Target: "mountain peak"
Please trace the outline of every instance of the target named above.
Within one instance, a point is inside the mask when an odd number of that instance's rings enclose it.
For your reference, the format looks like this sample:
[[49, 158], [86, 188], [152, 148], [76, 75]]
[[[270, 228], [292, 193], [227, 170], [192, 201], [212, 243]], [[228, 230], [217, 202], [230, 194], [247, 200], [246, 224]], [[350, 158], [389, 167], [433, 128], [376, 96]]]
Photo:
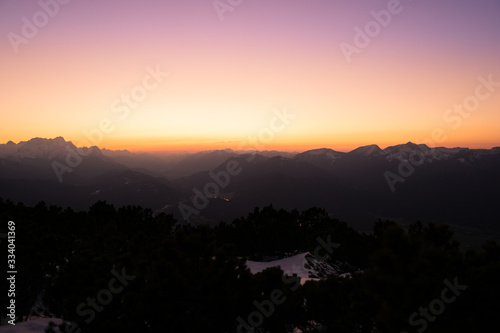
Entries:
[[26, 143], [37, 144], [41, 145], [46, 144], [59, 144], [57, 145], [71, 143], [71, 141], [65, 141], [65, 139], [63, 137], [59, 136], [52, 139], [50, 139], [38, 137], [33, 138], [25, 142]]
[[294, 159], [300, 161], [306, 161], [314, 164], [318, 166], [322, 166], [329, 165], [334, 162], [338, 159], [343, 157], [345, 153], [340, 152], [327, 148], [320, 148], [306, 151], [295, 156]]
[[368, 157], [368, 156], [373, 157], [384, 155], [385, 153], [378, 145], [374, 144], [370, 145], [368, 145], [359, 147], [348, 153], [351, 155], [363, 156]]
[[[66, 141], [63, 137], [59, 136], [51, 139], [36, 137], [26, 141], [22, 141], [17, 144], [11, 141], [6, 144], [0, 146], [0, 156], [18, 158], [28, 158], [32, 159], [37, 158], [53, 160], [54, 159], [62, 159], [66, 158], [67, 154], [72, 151], [77, 151], [77, 147], [70, 141]], [[87, 148], [92, 150], [91, 151], [89, 156], [103, 156], [99, 148], [94, 146], [94, 147]]]
[[329, 148], [317, 148], [319, 149], [314, 149], [303, 152], [302, 154], [315, 155], [319, 155], [329, 153], [337, 153], [336, 151]]
[[66, 143], [65, 139], [61, 136], [59, 136], [53, 139], [52, 140], [56, 142], [60, 142], [59, 143], [61, 142]]
[[68, 146], [73, 149], [77, 148], [70, 142], [66, 142], [63, 137], [57, 137], [53, 139], [49, 139], [37, 137], [31, 139], [26, 142], [20, 143], [19, 142], [17, 152], [15, 155], [19, 158], [38, 158], [51, 159], [63, 157], [68, 153], [66, 149]]

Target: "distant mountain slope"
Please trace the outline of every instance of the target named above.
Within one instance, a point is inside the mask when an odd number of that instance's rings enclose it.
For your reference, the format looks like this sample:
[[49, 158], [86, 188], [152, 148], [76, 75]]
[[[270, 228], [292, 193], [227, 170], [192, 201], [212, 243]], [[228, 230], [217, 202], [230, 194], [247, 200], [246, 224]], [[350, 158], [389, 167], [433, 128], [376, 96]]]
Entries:
[[388, 153], [387, 152], [383, 150], [377, 145], [367, 145], [369, 146], [365, 146], [359, 147], [352, 151], [347, 154], [354, 156], [373, 157], [379, 157], [384, 155]]
[[10, 142], [4, 145], [0, 145], [0, 197], [34, 205], [42, 200], [48, 203], [72, 207], [76, 209], [84, 209], [98, 200], [104, 200], [117, 205], [141, 204], [156, 209], [175, 204], [183, 194], [164, 178], [153, 177], [144, 173], [133, 171], [109, 157], [104, 156], [99, 148], [79, 149], [69, 142], [60, 137], [53, 139], [43, 139], [37, 138], [16, 144]]
[[157, 178], [130, 170], [125, 170], [101, 175], [90, 179], [84, 184], [77, 185], [64, 182], [60, 183], [56, 180], [28, 179], [0, 179], [0, 197], [33, 205], [43, 200], [48, 204], [60, 205], [64, 207], [71, 207], [75, 209], [86, 209], [98, 200], [104, 200], [118, 207], [126, 205], [140, 205], [158, 210], [175, 205], [184, 194], [175, 188], [163, 178]]
[[[225, 186], [220, 186], [214, 198], [210, 198], [189, 221], [193, 223], [213, 223], [236, 218], [257, 206], [263, 207], [272, 204], [277, 208], [294, 209], [306, 209], [312, 206], [323, 207], [332, 215], [348, 222], [359, 229], [370, 230], [373, 221], [379, 218], [388, 218], [405, 222], [413, 222], [417, 220], [444, 222], [485, 232], [489, 230], [500, 232], [500, 213], [497, 208], [500, 184], [500, 148], [482, 149], [431, 147], [410, 142], [381, 149], [376, 145], [363, 146], [347, 153], [325, 148], [287, 155], [269, 151], [265, 154], [219, 150], [167, 157], [162, 155], [103, 150], [94, 147], [90, 150], [81, 150], [62, 138], [48, 139], [35, 138], [18, 144], [11, 142], [0, 145], [0, 197], [32, 204], [44, 199], [49, 204], [84, 208], [98, 200], [106, 200], [117, 205], [136, 204], [173, 214], [178, 219], [184, 219], [179, 209], [179, 202], [194, 208], [195, 191], [204, 192], [208, 184], [216, 185], [212, 174], [224, 171], [230, 161], [236, 162], [242, 172], [231, 177]], [[79, 164], [63, 174], [64, 182], [59, 182], [53, 167], [54, 161], [68, 166], [68, 153], [75, 151], [84, 153]], [[167, 177], [174, 174], [184, 175], [180, 177]]]
[[[234, 158], [242, 168], [241, 174], [233, 177], [223, 193], [227, 200], [211, 199], [210, 204], [200, 213], [209, 221], [216, 222], [223, 218], [235, 218], [253, 207], [271, 204], [287, 209], [303, 209], [314, 205], [326, 208], [333, 216], [346, 220], [358, 228], [369, 230], [373, 221], [379, 218], [387, 218], [410, 222], [418, 220], [443, 222], [487, 230], [500, 230], [500, 213], [495, 206], [499, 198], [500, 178], [500, 155], [497, 149], [481, 150], [462, 148], [434, 148], [409, 143], [402, 145], [390, 147], [382, 152], [375, 146], [362, 147], [349, 153], [340, 153], [326, 148], [304, 152], [292, 158], [267, 158], [257, 154], [250, 162], [247, 156], [241, 155]], [[186, 191], [196, 188], [202, 191], [205, 185], [213, 181], [205, 171], [183, 179], [179, 185]], [[385, 175], [387, 171], [403, 179], [395, 185], [396, 191], [392, 192]], [[410, 160], [416, 163], [411, 174], [400, 175], [401, 166]], [[215, 171], [224, 170], [225, 161]], [[190, 204], [191, 197], [183, 202]]]
[[296, 155], [293, 159], [297, 161], [309, 163], [323, 169], [329, 170], [334, 163], [339, 159], [342, 159], [346, 154], [346, 153], [335, 151], [331, 149], [325, 148], [317, 149], [307, 151]]
[[10, 142], [6, 144], [0, 145], [0, 179], [10, 179], [14, 178], [25, 179], [61, 180], [68, 183], [83, 183], [89, 179], [96, 176], [113, 171], [125, 170], [126, 167], [104, 156], [98, 147], [81, 148], [75, 146], [71, 141], [65, 141], [61, 136], [54, 139], [48, 139], [36, 138], [16, 144]]
[[102, 149], [101, 151], [103, 155], [128, 168], [141, 172], [156, 176], [168, 176], [167, 166], [171, 163], [176, 163], [185, 156], [183, 155], [177, 155], [167, 158], [164, 156], [159, 156], [155, 154], [147, 153], [134, 153], [127, 150], [117, 150], [115, 151], [106, 149]]

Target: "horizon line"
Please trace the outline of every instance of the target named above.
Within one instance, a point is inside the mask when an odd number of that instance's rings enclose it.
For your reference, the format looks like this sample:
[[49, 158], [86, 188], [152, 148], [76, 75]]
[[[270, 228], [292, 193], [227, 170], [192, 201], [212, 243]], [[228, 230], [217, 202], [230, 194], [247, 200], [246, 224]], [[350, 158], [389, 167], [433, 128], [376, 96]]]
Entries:
[[385, 148], [380, 147], [380, 145], [374, 143], [370, 144], [362, 145], [350, 150], [342, 149], [337, 150], [326, 146], [318, 146], [315, 148], [311, 148], [303, 150], [298, 150], [296, 149], [290, 150], [274, 148], [264, 149], [233, 149], [228, 147], [224, 148], [204, 149], [193, 150], [185, 149], [165, 149], [159, 150], [151, 149], [147, 150], [137, 149], [131, 149], [127, 148], [123, 149], [113, 149], [102, 146], [95, 145], [83, 146], [78, 146], [71, 140], [67, 140], [62, 136], [57, 136], [53, 138], [34, 137], [28, 140], [22, 140], [16, 143], [12, 139], [4, 143], [0, 143], [0, 145], [5, 145], [11, 142], [17, 145], [23, 142], [28, 142], [35, 139], [54, 140], [61, 138], [64, 142], [73, 144], [78, 148], [85, 148], [96, 147], [100, 150], [105, 150], [114, 152], [125, 151], [132, 153], [166, 154], [193, 154], [203, 152], [226, 151], [230, 151], [238, 153], [279, 152], [293, 154], [298, 154], [310, 151], [325, 149], [343, 153], [348, 153], [360, 148], [375, 146], [382, 150], [384, 150], [390, 147], [409, 144], [424, 145], [430, 148], [443, 148], [454, 149], [456, 148], [478, 150], [484, 149], [489, 150], [500, 147], [500, 145], [493, 145], [489, 148], [482, 147], [478, 148], [472, 148], [469, 146], [458, 146], [448, 147], [443, 145], [439, 145], [432, 146], [427, 143], [417, 143], [410, 141], [386, 146]]

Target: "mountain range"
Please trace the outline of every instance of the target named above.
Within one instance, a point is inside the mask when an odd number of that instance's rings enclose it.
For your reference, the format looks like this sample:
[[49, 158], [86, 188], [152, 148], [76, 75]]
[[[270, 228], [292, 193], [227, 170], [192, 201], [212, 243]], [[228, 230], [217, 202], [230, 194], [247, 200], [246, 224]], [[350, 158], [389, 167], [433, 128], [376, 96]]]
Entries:
[[[187, 220], [192, 223], [214, 223], [239, 217], [259, 206], [273, 205], [278, 208], [302, 210], [314, 206], [325, 208], [331, 215], [344, 220], [361, 230], [369, 230], [376, 219], [390, 219], [404, 222], [427, 221], [445, 222], [461, 228], [464, 233], [483, 233], [494, 234], [500, 232], [500, 212], [497, 208], [500, 184], [500, 147], [489, 149], [478, 149], [435, 147], [410, 142], [381, 149], [378, 145], [363, 146], [346, 153], [325, 148], [311, 150], [300, 153], [218, 150], [179, 154], [132, 153], [126, 150], [116, 151], [96, 147], [80, 148], [60, 137], [52, 139], [35, 138], [17, 143], [11, 141], [0, 145], [0, 197], [33, 205], [43, 200], [47, 203], [80, 210], [85, 209], [98, 200], [105, 200], [117, 206], [128, 205], [139, 205], [150, 208], [157, 212], [167, 212], [181, 220], [187, 217], [181, 213], [180, 205], [192, 212]], [[213, 175], [223, 175], [230, 164], [238, 167], [241, 172], [230, 176], [226, 184], [217, 184]]]

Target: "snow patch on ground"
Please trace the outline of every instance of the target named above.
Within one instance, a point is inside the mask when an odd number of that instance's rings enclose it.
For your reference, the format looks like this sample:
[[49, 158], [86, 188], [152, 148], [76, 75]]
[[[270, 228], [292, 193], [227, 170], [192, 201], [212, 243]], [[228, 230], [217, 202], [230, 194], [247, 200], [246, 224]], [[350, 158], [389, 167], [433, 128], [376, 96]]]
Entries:
[[341, 273], [339, 267], [334, 267], [323, 261], [316, 259], [311, 253], [306, 252], [289, 257], [269, 262], [246, 261], [246, 264], [252, 274], [258, 273], [268, 268], [275, 267], [280, 267], [284, 272], [286, 274], [290, 276], [294, 274], [301, 278], [301, 284], [308, 280], [318, 280], [332, 274], [337, 276]]
[[[46, 329], [51, 321], [58, 325], [62, 322], [62, 319], [54, 318], [40, 318], [18, 323], [14, 325], [7, 324], [0, 327], [0, 332], [5, 333], [44, 333]], [[55, 332], [59, 333], [60, 331], [58, 327], [54, 327]]]

